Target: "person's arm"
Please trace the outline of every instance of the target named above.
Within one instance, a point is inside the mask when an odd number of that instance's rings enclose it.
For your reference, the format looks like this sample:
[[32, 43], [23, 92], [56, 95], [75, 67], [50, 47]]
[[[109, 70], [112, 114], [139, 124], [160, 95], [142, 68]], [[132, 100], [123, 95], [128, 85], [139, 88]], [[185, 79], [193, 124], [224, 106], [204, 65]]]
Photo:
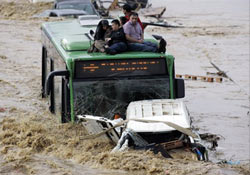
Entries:
[[108, 29], [107, 27], [107, 31], [106, 29], [104, 36], [104, 39], [109, 38], [110, 38], [112, 34], [112, 30], [110, 26]]
[[99, 27], [97, 27], [94, 37], [94, 40], [99, 40], [103, 39], [101, 33], [101, 28]]
[[124, 31], [127, 41], [134, 43], [142, 43], [142, 41], [140, 40], [138, 40], [130, 36], [130, 29], [128, 25], [129, 25], [128, 22], [123, 26]]
[[138, 23], [139, 23], [141, 27], [143, 32], [144, 32], [144, 27], [139, 17], [138, 19]]
[[122, 31], [118, 31], [114, 33], [111, 37], [112, 40], [122, 40], [124, 37], [124, 33], [120, 32]]
[[134, 38], [133, 39], [130, 35], [126, 34], [126, 38], [129, 42], [136, 43], [141, 43], [140, 40], [138, 40]]
[[142, 33], [141, 36], [141, 40], [144, 41], [144, 33]]

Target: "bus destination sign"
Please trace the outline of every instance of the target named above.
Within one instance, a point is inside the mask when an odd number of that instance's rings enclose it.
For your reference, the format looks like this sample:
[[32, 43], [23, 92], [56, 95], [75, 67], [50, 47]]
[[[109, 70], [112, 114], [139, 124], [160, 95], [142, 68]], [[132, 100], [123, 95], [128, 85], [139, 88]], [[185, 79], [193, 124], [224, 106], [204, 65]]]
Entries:
[[101, 60], [81, 61], [77, 61], [75, 64], [75, 78], [92, 78], [113, 77], [124, 77], [150, 75], [148, 76], [157, 75], [168, 75], [167, 71], [166, 62], [165, 58], [151, 58], [143, 59], [139, 58], [141, 59], [130, 59], [108, 60]]

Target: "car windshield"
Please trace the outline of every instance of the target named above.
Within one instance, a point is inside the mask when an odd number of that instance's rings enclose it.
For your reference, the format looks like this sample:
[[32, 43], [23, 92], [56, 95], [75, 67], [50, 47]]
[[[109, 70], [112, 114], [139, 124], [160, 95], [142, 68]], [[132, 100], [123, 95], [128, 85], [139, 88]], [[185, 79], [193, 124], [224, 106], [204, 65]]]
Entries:
[[155, 99], [169, 99], [169, 77], [162, 77], [160, 78], [151, 78], [123, 79], [102, 80], [96, 81], [74, 81], [73, 85], [74, 91], [74, 109], [76, 115], [82, 115], [86, 114], [90, 115], [101, 116], [112, 119], [115, 114], [119, 114], [124, 117], [126, 113], [126, 109], [129, 103], [133, 101]]
[[82, 3], [63, 3], [61, 4], [60, 4], [56, 7], [59, 9], [70, 9], [81, 10], [85, 11], [88, 15], [96, 15], [96, 13], [92, 6], [90, 4]]

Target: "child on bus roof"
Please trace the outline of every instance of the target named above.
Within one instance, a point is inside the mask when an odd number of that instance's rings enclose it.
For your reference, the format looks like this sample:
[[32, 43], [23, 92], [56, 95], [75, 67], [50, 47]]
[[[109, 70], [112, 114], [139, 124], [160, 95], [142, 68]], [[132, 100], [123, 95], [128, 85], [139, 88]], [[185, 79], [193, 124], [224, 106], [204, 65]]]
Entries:
[[111, 22], [112, 24], [112, 30], [110, 36], [110, 38], [107, 38], [106, 41], [108, 41], [108, 45], [106, 45], [105, 50], [106, 53], [109, 54], [113, 55], [119, 53], [123, 52], [127, 50], [127, 46], [125, 34], [123, 29], [124, 28], [120, 26], [120, 24], [119, 20], [116, 19]]
[[120, 16], [119, 18], [121, 27], [123, 27], [123, 25], [127, 22], [127, 18], [124, 16]]

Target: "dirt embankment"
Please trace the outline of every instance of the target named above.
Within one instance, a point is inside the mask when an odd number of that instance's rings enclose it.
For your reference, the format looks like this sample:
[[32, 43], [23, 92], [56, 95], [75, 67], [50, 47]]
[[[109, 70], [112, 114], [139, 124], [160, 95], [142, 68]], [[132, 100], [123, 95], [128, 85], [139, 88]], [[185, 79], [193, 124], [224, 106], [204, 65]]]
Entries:
[[1, 2], [0, 7], [0, 16], [5, 19], [9, 19], [14, 20], [16, 19], [21, 20], [19, 19], [23, 20], [32, 18], [33, 15], [43, 12], [44, 10], [51, 9], [53, 4], [54, 3], [40, 3], [42, 2], [34, 3], [29, 3], [29, 1], [27, 0], [23, 0], [16, 2], [12, 2], [4, 1], [6, 2]]

